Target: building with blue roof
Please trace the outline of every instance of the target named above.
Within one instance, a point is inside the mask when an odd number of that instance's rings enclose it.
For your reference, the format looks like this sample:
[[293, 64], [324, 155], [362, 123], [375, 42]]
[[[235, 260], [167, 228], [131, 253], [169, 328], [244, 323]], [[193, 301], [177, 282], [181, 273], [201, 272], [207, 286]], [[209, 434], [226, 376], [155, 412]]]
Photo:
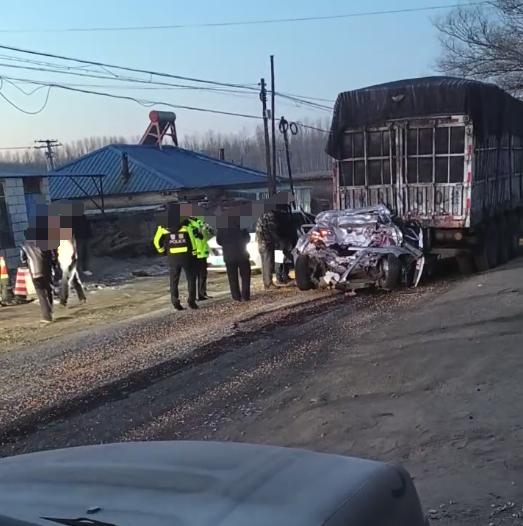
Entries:
[[163, 204], [168, 201], [203, 200], [245, 192], [250, 195], [265, 194], [267, 187], [267, 177], [265, 173], [174, 146], [130, 145], [117, 144], [107, 146], [86, 155], [59, 168], [50, 174], [49, 183], [51, 200], [83, 200], [86, 209], [101, 208], [109, 209], [146, 206]]

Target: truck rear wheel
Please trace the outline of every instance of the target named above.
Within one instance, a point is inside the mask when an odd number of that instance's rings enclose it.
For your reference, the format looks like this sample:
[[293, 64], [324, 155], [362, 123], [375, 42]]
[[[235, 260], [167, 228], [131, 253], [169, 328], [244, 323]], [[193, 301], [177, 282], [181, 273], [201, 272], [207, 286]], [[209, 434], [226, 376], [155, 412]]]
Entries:
[[509, 255], [510, 258], [516, 257], [520, 251], [519, 243], [520, 231], [519, 219], [517, 213], [513, 213], [515, 214], [510, 215], [507, 221], [507, 223], [509, 230], [508, 235], [508, 239], [509, 247], [508, 245]]
[[498, 264], [503, 264], [507, 262], [510, 258], [510, 251], [511, 239], [510, 226], [508, 221], [503, 217], [501, 217], [498, 222]]
[[471, 254], [466, 252], [464, 252], [457, 255], [456, 259], [460, 273], [463, 275], [468, 275], [473, 274], [476, 270], [475, 262]]
[[312, 273], [313, 271], [310, 257], [307, 255], [300, 255], [297, 259], [295, 265], [295, 277], [297, 286], [299, 290], [306, 291], [315, 288], [314, 283], [312, 280]]
[[498, 236], [496, 224], [493, 220], [487, 227], [483, 236], [481, 243], [474, 252], [474, 261], [478, 271], [483, 272], [496, 267], [498, 263]]

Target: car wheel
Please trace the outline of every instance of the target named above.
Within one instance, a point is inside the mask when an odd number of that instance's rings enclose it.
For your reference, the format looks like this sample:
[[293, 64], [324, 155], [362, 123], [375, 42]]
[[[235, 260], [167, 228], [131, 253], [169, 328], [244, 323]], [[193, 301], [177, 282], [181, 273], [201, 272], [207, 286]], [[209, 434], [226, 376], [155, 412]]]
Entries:
[[389, 254], [382, 258], [380, 263], [382, 272], [382, 277], [379, 283], [380, 287], [385, 290], [394, 290], [400, 286], [402, 273], [402, 264], [399, 258], [392, 254]]
[[315, 288], [315, 285], [312, 279], [313, 270], [311, 262], [311, 258], [307, 255], [301, 255], [296, 259], [295, 266], [295, 277], [297, 286], [299, 290], [306, 291]]

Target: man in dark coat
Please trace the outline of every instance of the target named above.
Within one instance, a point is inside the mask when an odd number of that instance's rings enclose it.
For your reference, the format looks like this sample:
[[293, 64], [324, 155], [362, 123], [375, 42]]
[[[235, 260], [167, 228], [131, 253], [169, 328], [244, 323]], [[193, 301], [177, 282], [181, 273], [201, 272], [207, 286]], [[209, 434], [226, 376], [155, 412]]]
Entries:
[[27, 229], [25, 234], [26, 240], [21, 249], [21, 261], [28, 266], [40, 306], [42, 318], [42, 322], [49, 323], [53, 321], [53, 304], [52, 281], [53, 269], [56, 265], [56, 250], [59, 240], [59, 229], [50, 229], [48, 225], [48, 218], [45, 216], [37, 216], [36, 220], [37, 222], [35, 227]]
[[[248, 230], [240, 227], [240, 216], [228, 216], [228, 227], [218, 228], [216, 240], [223, 250], [223, 256], [226, 267], [229, 284], [232, 298], [237, 301], [250, 301], [250, 290], [251, 270], [249, 254], [247, 250], [247, 245], [250, 240], [250, 235]], [[240, 289], [239, 278], [239, 274], [241, 278], [241, 291]]]

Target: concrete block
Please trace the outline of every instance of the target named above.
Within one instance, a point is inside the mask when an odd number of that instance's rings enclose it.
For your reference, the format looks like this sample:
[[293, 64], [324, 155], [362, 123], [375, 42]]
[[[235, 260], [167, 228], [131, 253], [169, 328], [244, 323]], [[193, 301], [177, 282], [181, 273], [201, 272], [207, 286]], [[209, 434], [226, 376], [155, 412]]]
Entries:
[[27, 220], [27, 215], [24, 213], [17, 213], [13, 214], [10, 214], [12, 224], [24, 222], [28, 221]]
[[7, 189], [11, 189], [19, 185], [21, 180], [20, 178], [5, 178], [4, 180], [3, 178], [4, 186]]

